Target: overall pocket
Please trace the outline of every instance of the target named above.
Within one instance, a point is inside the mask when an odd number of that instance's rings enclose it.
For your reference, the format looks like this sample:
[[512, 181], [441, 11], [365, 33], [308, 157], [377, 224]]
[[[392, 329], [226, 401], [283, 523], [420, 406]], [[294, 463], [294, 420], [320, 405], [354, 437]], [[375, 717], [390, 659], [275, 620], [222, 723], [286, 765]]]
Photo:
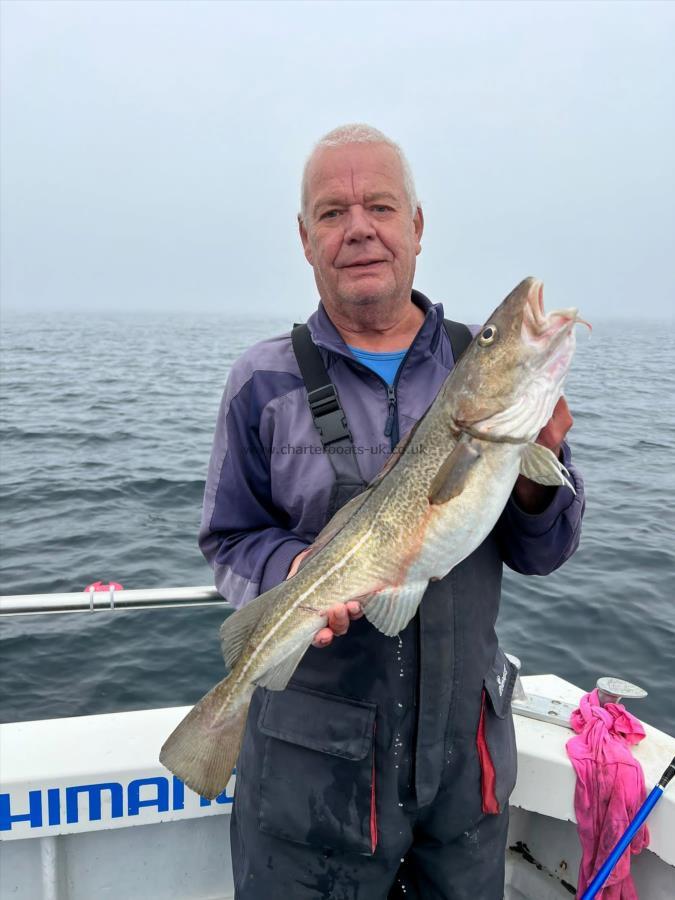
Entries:
[[518, 671], [499, 648], [494, 660], [483, 681], [481, 708], [477, 737], [477, 749], [481, 771], [482, 811], [487, 814], [497, 814], [502, 811], [515, 785], [517, 770], [517, 754], [511, 704], [511, 700]]
[[259, 828], [266, 833], [302, 844], [364, 854], [374, 854], [377, 841], [377, 829], [375, 799], [374, 738], [376, 704], [344, 698], [293, 685], [280, 692], [266, 692], [257, 727], [266, 737], [260, 792]]

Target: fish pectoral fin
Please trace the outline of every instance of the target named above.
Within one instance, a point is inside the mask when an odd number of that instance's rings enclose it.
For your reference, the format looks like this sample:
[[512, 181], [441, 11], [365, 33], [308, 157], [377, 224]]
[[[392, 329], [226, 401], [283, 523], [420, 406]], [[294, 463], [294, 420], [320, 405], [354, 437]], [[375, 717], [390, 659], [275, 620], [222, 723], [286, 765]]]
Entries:
[[308, 648], [309, 643], [303, 643], [299, 648], [291, 653], [279, 664], [268, 670], [261, 676], [255, 679], [256, 684], [269, 690], [276, 691], [284, 690]]
[[373, 595], [364, 606], [364, 614], [374, 627], [387, 636], [394, 636], [404, 629], [415, 614], [427, 586], [427, 581], [405, 584]]
[[566, 486], [576, 495], [576, 491], [569, 472], [550, 449], [536, 443], [528, 443], [525, 448], [521, 458], [520, 473], [530, 480], [543, 485], [552, 486]]
[[270, 613], [279, 601], [279, 595], [287, 583], [283, 582], [248, 603], [230, 615], [222, 624], [220, 630], [221, 650], [226, 663], [230, 669], [234, 668], [248, 641], [258, 625], [266, 615]]
[[477, 442], [460, 440], [448, 455], [431, 482], [428, 497], [430, 504], [435, 505], [444, 503], [461, 493], [473, 468], [482, 455]]

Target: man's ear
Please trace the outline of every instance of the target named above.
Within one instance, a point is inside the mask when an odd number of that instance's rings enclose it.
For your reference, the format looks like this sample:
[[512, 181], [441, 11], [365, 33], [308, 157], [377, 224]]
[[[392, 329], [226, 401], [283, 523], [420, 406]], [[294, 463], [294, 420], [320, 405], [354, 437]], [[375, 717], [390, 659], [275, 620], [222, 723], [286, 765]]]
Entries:
[[311, 248], [306, 227], [300, 214], [298, 214], [298, 222], [300, 238], [303, 246], [304, 254], [309, 264], [313, 266], [313, 257]]
[[413, 223], [417, 242], [416, 251], [416, 255], [419, 255], [422, 249], [421, 242], [424, 226], [424, 218], [422, 208], [418, 205], [413, 219]]

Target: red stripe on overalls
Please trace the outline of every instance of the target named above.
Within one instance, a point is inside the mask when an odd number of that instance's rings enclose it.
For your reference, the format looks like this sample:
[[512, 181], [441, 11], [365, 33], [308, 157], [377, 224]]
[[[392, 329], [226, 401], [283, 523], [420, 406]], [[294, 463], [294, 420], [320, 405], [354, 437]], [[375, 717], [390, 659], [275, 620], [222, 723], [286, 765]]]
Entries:
[[377, 846], [377, 842], [378, 838], [377, 833], [376, 793], [375, 788], [375, 765], [374, 752], [373, 754], [371, 790], [370, 821], [371, 852], [374, 854]]
[[500, 807], [496, 795], [496, 778], [494, 766], [487, 743], [485, 731], [486, 691], [483, 687], [481, 703], [481, 709], [476, 742], [481, 771], [482, 810], [484, 814], [500, 814]]

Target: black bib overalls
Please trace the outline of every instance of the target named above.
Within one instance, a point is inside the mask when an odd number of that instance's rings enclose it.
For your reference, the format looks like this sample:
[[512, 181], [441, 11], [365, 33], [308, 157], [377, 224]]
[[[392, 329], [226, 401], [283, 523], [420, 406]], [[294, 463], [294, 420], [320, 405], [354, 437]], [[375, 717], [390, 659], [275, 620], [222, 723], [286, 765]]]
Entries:
[[[321, 649], [310, 647], [285, 692], [255, 691], [238, 765], [230, 838], [237, 900], [458, 900], [502, 900], [504, 887], [504, 856], [508, 818], [508, 799], [516, 779], [516, 748], [510, 702], [516, 671], [498, 647], [494, 626], [499, 609], [502, 563], [496, 541], [492, 536], [442, 580], [429, 585], [416, 616], [397, 638], [383, 636], [364, 618], [351, 623], [347, 634]], [[338, 506], [363, 487], [349, 483], [352, 473], [336, 471]]]

